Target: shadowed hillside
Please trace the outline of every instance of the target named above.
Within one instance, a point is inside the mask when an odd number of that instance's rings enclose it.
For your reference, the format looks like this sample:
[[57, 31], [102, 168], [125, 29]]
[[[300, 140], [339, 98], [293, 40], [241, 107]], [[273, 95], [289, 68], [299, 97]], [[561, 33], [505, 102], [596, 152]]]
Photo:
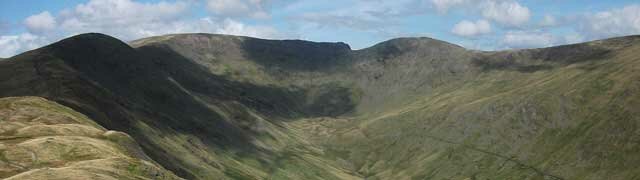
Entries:
[[[209, 179], [216, 177], [243, 178], [287, 177], [332, 179], [353, 176], [343, 171], [339, 166], [317, 157], [320, 152], [288, 131], [288, 126], [276, 122], [290, 119], [309, 116], [316, 112], [311, 110], [319, 100], [307, 100], [305, 89], [285, 88], [231, 81], [209, 72], [204, 68], [165, 48], [159, 47], [149, 47], [134, 49], [119, 40], [100, 34], [84, 34], [69, 38], [45, 47], [19, 55], [1, 63], [0, 89], [3, 96], [18, 96], [31, 95], [45, 97], [73, 108], [88, 115], [107, 128], [127, 132], [139, 141], [144, 150], [155, 160], [181, 177], [192, 179], [198, 178]], [[304, 171], [292, 168], [309, 169]]]
[[345, 43], [319, 43], [295, 40], [266, 40], [247, 37], [204, 34], [179, 34], [145, 38], [127, 44], [102, 34], [82, 34], [0, 62], [0, 96], [41, 96], [70, 107], [87, 115], [106, 128], [127, 132], [138, 142], [150, 158], [183, 178], [192, 179], [627, 179], [640, 178], [640, 145], [638, 141], [639, 63], [640, 37], [632, 36], [550, 48], [491, 52], [471, 51], [456, 45], [429, 38], [402, 38], [390, 40], [362, 50], [352, 50]]

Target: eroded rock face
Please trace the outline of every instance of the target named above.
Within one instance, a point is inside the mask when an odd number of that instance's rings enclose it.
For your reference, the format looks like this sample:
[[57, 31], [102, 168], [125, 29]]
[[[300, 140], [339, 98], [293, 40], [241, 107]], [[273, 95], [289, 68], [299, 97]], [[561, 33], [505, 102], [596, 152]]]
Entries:
[[125, 133], [106, 130], [85, 116], [69, 108], [39, 97], [10, 97], [0, 99], [0, 178], [13, 179], [147, 179], [181, 179], [165, 169], [146, 156], [134, 140]]

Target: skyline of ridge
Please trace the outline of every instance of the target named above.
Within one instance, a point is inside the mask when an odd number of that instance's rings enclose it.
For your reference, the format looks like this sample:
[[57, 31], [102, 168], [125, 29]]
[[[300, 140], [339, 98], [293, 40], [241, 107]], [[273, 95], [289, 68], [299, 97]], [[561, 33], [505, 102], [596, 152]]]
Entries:
[[623, 0], [610, 2], [565, 0], [561, 1], [543, 0], [411, 0], [389, 1], [384, 0], [368, 1], [359, 0], [341, 1], [281, 0], [85, 0], [77, 0], [60, 2], [24, 1], [9, 0], [0, 2], [0, 51], [0, 57], [9, 57], [80, 33], [95, 32], [108, 34], [124, 41], [129, 41], [146, 37], [175, 33], [209, 33], [239, 35], [270, 39], [298, 39], [320, 42], [345, 42], [355, 49], [361, 49], [389, 39], [400, 37], [430, 37], [463, 46], [468, 49], [495, 50], [545, 47], [582, 42], [613, 37], [640, 34], [640, 4], [630, 0]]

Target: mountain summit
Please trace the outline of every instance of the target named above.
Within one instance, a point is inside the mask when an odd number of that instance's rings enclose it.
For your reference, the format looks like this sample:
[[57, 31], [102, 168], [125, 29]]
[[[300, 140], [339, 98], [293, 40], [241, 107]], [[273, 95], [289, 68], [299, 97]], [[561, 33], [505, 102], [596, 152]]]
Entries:
[[[640, 148], [638, 131], [640, 99], [640, 37], [630, 36], [557, 47], [489, 52], [468, 50], [460, 46], [429, 38], [401, 38], [389, 40], [361, 50], [353, 50], [345, 43], [321, 43], [297, 40], [269, 40], [246, 37], [206, 34], [177, 34], [145, 38], [127, 43], [103, 34], [92, 33], [79, 35], [0, 61], [0, 97], [19, 96], [40, 96], [86, 115], [81, 125], [99, 129], [101, 133], [107, 129], [128, 133], [135, 143], [131, 147], [141, 147], [135, 154], [113, 155], [144, 164], [144, 171], [138, 171], [139, 163], [129, 163], [131, 172], [122, 174], [123, 178], [142, 172], [141, 177], [148, 178], [155, 173], [168, 178], [207, 179], [635, 179], [640, 173]], [[55, 164], [21, 166], [0, 163], [0, 178], [25, 177], [17, 172], [42, 172], [33, 169], [43, 167], [64, 168]], [[22, 110], [50, 103], [45, 99], [0, 99], [0, 103], [18, 101]], [[0, 158], [7, 157], [6, 143], [12, 148], [18, 142], [5, 138], [0, 140]], [[115, 168], [107, 171], [123, 172], [120, 166], [100, 164], [97, 168]], [[109, 142], [92, 135], [86, 141]], [[71, 143], [62, 155], [71, 153], [75, 145]], [[98, 172], [96, 169], [80, 169], [83, 173]], [[4, 137], [16, 133], [12, 130], [0, 134]], [[57, 138], [68, 138], [65, 133], [56, 133]], [[28, 162], [26, 155], [25, 159], [0, 162]], [[46, 126], [67, 127], [56, 122]], [[107, 147], [117, 148], [124, 145], [115, 143]], [[14, 121], [10, 117], [0, 122]], [[64, 164], [75, 169], [78, 165]], [[100, 163], [122, 162], [109, 160]], [[28, 121], [35, 124], [37, 117]]]

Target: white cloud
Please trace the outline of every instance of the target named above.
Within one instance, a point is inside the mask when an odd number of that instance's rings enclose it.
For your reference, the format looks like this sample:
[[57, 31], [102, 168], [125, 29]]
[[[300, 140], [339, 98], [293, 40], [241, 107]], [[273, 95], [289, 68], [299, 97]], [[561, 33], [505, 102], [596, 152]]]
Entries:
[[541, 32], [519, 31], [508, 31], [504, 36], [501, 41], [502, 45], [508, 48], [513, 48], [517, 49], [526, 48], [532, 48], [547, 47], [551, 46], [556, 45], [558, 41], [555, 36], [549, 33], [545, 32]]
[[529, 21], [531, 14], [530, 10], [528, 8], [521, 5], [515, 1], [505, 1], [489, 0], [484, 3], [482, 7], [482, 14], [484, 17], [506, 26], [513, 27], [517, 27], [521, 26]]
[[442, 13], [446, 13], [449, 9], [453, 7], [462, 5], [469, 2], [466, 0], [431, 0], [431, 2], [435, 7], [438, 12]]
[[221, 34], [226, 34], [244, 36], [256, 37], [269, 38], [279, 38], [285, 36], [281, 34], [274, 28], [266, 26], [248, 26], [240, 22], [229, 19], [225, 19], [222, 23], [222, 26], [216, 28], [215, 32]]
[[54, 18], [48, 11], [44, 11], [44, 12], [27, 17], [24, 21], [24, 25], [27, 27], [30, 32], [35, 33], [42, 33], [53, 30], [56, 26], [56, 22]]
[[60, 13], [60, 29], [65, 32], [73, 34], [88, 32], [101, 32], [113, 35], [127, 40], [137, 38], [144, 37], [148, 31], [166, 31], [166, 28], [176, 28], [175, 26], [181, 17], [185, 14], [189, 4], [185, 2], [179, 1], [171, 3], [166, 2], [152, 3], [141, 3], [128, 0], [92, 0], [86, 3], [77, 5], [75, 8], [65, 10]]
[[[88, 32], [101, 32], [115, 36], [125, 40], [131, 40], [144, 37], [173, 33], [193, 33], [198, 32], [221, 33], [239, 35], [246, 35], [265, 38], [270, 38], [281, 37], [274, 28], [259, 26], [246, 25], [241, 22], [226, 18], [207, 17], [199, 19], [189, 19], [186, 15], [191, 5], [189, 2], [184, 1], [149, 3], [141, 3], [128, 0], [92, 0], [87, 3], [76, 6], [75, 9], [67, 10], [61, 13], [61, 29], [69, 33], [74, 34]], [[256, 4], [263, 4], [268, 2], [261, 0], [249, 0], [248, 2]]]
[[585, 37], [583, 35], [576, 33], [571, 33], [564, 36], [564, 43], [568, 44], [572, 44], [584, 42], [585, 41]]
[[591, 39], [602, 38], [606, 38], [616, 36], [620, 36], [636, 34], [640, 34], [640, 5], [630, 5], [619, 9], [614, 9], [607, 11], [599, 12], [592, 15], [587, 15], [586, 20], [582, 22], [580, 26], [580, 30], [587, 35]]
[[479, 13], [482, 17], [500, 24], [506, 27], [520, 27], [527, 23], [531, 17], [531, 13], [528, 7], [526, 7], [514, 0], [430, 0], [431, 3], [436, 10], [440, 13], [446, 13], [455, 8], [463, 8], [472, 13]]
[[[129, 0], [92, 0], [63, 11], [54, 16], [49, 12], [45, 12], [31, 16], [24, 21], [31, 33], [17, 35], [1, 36], [0, 47], [0, 56], [10, 56], [31, 49], [35, 48], [58, 39], [81, 33], [94, 32], [105, 33], [126, 41], [151, 36], [175, 33], [219, 33], [267, 38], [281, 38], [294, 36], [280, 33], [274, 28], [267, 26], [249, 25], [242, 22], [227, 18], [213, 17], [208, 17], [197, 19], [190, 18], [188, 13], [194, 2], [190, 1], [184, 1], [145, 3]], [[54, 33], [39, 33], [45, 31]], [[250, 2], [259, 2], [254, 0]]]
[[423, 5], [414, 0], [397, 0], [393, 1], [385, 0], [373, 0], [371, 1], [359, 0], [341, 1], [339, 8], [330, 7], [325, 9], [333, 9], [328, 11], [308, 12], [303, 13], [293, 19], [303, 22], [305, 26], [313, 26], [323, 28], [343, 28], [361, 31], [370, 32], [381, 34], [385, 34], [391, 29], [401, 23], [402, 18], [404, 18], [424, 13]]
[[206, 6], [208, 10], [215, 14], [226, 17], [241, 17], [264, 18], [270, 18], [269, 12], [268, 12], [272, 2], [269, 0], [206, 0]]
[[113, 21], [120, 24], [125, 24], [137, 22], [160, 21], [165, 21], [175, 19], [184, 13], [188, 6], [187, 2], [179, 1], [171, 3], [162, 1], [157, 3], [141, 3], [130, 0], [92, 0], [84, 4], [78, 4], [75, 8], [69, 15], [86, 20], [109, 21]]
[[332, 13], [305, 13], [298, 17], [298, 19], [303, 21], [323, 27], [335, 28], [344, 27], [352, 29], [363, 30], [371, 30], [385, 27], [387, 25], [392, 25], [381, 19], [374, 17], [364, 15], [358, 16], [354, 16], [348, 13], [334, 12]]
[[455, 25], [451, 31], [453, 34], [464, 37], [471, 38], [481, 35], [487, 34], [491, 32], [491, 26], [489, 22], [485, 20], [478, 20], [474, 22], [465, 20], [463, 20]]
[[0, 57], [9, 57], [21, 52], [28, 50], [33, 49], [40, 47], [48, 41], [43, 37], [39, 36], [28, 33], [21, 33], [23, 34], [16, 35], [0, 36], [0, 48]]
[[554, 16], [550, 15], [545, 15], [542, 19], [538, 24], [539, 26], [544, 27], [550, 27], [558, 25], [558, 22]]

